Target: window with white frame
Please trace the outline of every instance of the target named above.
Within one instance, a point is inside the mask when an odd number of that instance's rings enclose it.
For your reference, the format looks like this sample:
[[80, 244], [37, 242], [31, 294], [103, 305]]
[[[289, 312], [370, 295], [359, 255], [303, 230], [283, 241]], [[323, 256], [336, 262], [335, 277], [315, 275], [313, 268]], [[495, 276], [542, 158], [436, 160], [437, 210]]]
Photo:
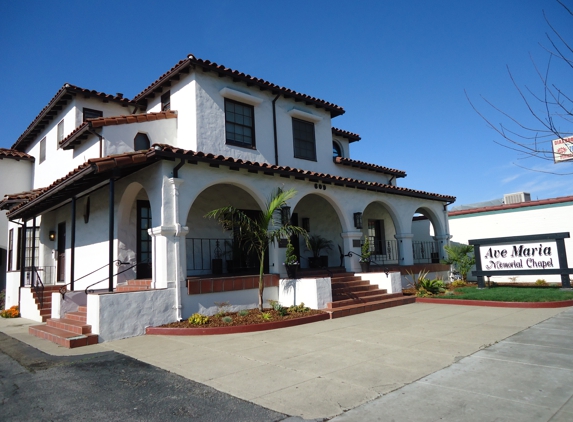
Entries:
[[45, 137], [40, 141], [40, 145], [39, 162], [40, 164], [45, 161], [46, 157], [46, 139]]
[[61, 142], [64, 138], [64, 121], [63, 119], [58, 123], [57, 128], [57, 147], [59, 148], [60, 141]]

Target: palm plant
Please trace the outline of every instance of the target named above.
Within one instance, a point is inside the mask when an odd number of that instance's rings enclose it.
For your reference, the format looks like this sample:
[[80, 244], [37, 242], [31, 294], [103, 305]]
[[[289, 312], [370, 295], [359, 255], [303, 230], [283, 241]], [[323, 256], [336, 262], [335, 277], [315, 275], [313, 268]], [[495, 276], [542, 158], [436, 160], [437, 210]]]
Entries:
[[281, 208], [286, 205], [287, 201], [296, 195], [296, 191], [292, 189], [284, 191], [279, 187], [271, 193], [259, 218], [252, 218], [233, 206], [228, 206], [208, 212], [204, 217], [217, 219], [219, 223], [226, 229], [233, 228], [237, 236], [247, 248], [249, 252], [254, 251], [260, 260], [259, 277], [259, 310], [263, 312], [264, 270], [264, 263], [269, 244], [273, 244], [280, 239], [288, 238], [293, 235], [302, 235], [306, 240], [308, 236], [306, 231], [298, 226], [294, 226], [289, 223], [282, 224], [281, 217]]
[[460, 244], [456, 244], [454, 245], [448, 245], [444, 246], [448, 256], [442, 263], [453, 266], [456, 271], [459, 272], [463, 281], [467, 281], [467, 276], [472, 267], [475, 263], [474, 251], [474, 247], [470, 245]]

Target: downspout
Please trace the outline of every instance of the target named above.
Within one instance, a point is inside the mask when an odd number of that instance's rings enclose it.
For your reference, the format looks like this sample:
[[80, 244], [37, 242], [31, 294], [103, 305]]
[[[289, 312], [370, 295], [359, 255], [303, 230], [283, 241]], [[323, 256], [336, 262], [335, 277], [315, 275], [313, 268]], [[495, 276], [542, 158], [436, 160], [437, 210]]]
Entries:
[[110, 179], [109, 190], [109, 219], [108, 238], [109, 246], [108, 258], [109, 256], [108, 273], [109, 278], [108, 287], [108, 291], [113, 293], [113, 261], [114, 247], [113, 243], [114, 237], [114, 192], [115, 188], [113, 175]]
[[393, 186], [392, 184], [393, 180], [397, 177], [394, 175], [393, 174], [389, 181], [389, 185], [392, 186]]
[[[180, 290], [181, 288], [179, 275], [180, 273], [180, 253], [179, 242], [182, 240], [179, 238], [179, 241], [174, 243], [175, 253], [175, 278], [176, 276], [175, 285], [175, 299], [176, 317], [177, 321], [182, 321], [181, 311], [182, 307], [181, 300], [181, 294]], [[180, 163], [173, 168], [173, 222], [176, 229], [175, 236], [180, 237], [181, 233], [181, 226], [178, 221], [178, 210], [179, 206], [178, 201], [178, 188], [175, 179], [178, 179], [178, 171], [184, 164], [186, 160], [181, 159]]]
[[26, 239], [27, 221], [24, 221], [22, 227], [20, 242], [19, 246], [20, 246], [20, 287], [25, 287], [25, 254], [26, 250], [25, 245]]
[[76, 198], [75, 195], [72, 199], [71, 227], [71, 235], [70, 256], [71, 260], [70, 277], [70, 290], [74, 292], [75, 273], [74, 275], [75, 269], [75, 246], [76, 224]]
[[278, 152], [278, 138], [277, 133], [276, 112], [276, 102], [278, 98], [279, 98], [281, 94], [277, 94], [277, 96], [273, 99], [272, 103], [273, 111], [273, 122], [274, 138], [275, 160], [275, 165], [279, 165]]
[[98, 137], [99, 139], [99, 158], [102, 158], [103, 156], [103, 141], [104, 137], [91, 129], [91, 123], [90, 125], [90, 129], [86, 131]]
[[34, 287], [36, 284], [35, 278], [36, 274], [35, 261], [35, 248], [36, 244], [35, 240], [36, 228], [36, 217], [33, 218], [32, 239], [32, 248], [31, 265], [32, 269], [31, 278], [31, 285]]

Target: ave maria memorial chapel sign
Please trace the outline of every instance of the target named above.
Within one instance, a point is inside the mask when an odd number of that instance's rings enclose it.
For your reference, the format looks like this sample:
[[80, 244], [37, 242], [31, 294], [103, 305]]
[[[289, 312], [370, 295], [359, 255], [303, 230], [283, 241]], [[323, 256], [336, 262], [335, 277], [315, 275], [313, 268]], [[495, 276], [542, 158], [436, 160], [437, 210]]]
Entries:
[[478, 288], [485, 288], [484, 276], [514, 275], [561, 274], [562, 288], [571, 289], [569, 274], [573, 274], [573, 269], [568, 268], [564, 239], [570, 237], [570, 233], [550, 233], [546, 234], [469, 240], [469, 244], [474, 246], [474, 251], [476, 262], [476, 270], [472, 274], [477, 276]]

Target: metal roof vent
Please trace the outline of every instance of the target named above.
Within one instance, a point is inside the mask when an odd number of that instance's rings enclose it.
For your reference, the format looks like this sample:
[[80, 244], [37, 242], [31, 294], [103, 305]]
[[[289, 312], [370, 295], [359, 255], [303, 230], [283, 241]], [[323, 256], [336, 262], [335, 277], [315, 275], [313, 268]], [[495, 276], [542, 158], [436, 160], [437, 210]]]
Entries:
[[524, 192], [520, 192], [516, 193], [506, 194], [504, 196], [504, 204], [515, 204], [525, 202], [530, 202], [531, 198], [530, 193]]

